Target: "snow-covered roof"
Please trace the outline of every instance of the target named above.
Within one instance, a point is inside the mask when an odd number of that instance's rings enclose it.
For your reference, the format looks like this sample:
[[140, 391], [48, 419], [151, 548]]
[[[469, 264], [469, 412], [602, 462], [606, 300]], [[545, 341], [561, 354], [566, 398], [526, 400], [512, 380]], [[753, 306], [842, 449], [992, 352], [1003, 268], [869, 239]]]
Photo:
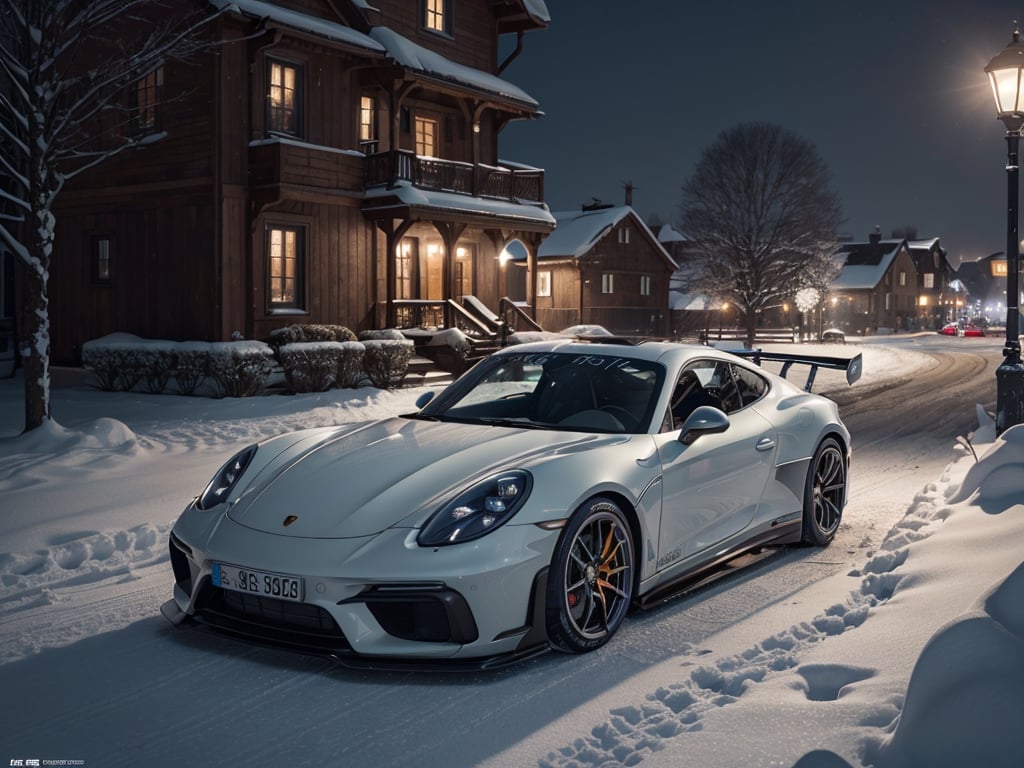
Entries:
[[275, 24], [282, 25], [301, 31], [311, 33], [332, 40], [349, 44], [376, 52], [384, 52], [384, 46], [372, 38], [345, 25], [319, 17], [287, 9], [262, 0], [208, 0], [218, 9], [260, 19], [267, 19]]
[[846, 260], [840, 273], [829, 287], [833, 290], [853, 290], [874, 289], [880, 283], [899, 252], [900, 246], [906, 241], [900, 240], [882, 240], [875, 243], [857, 243], [845, 244], [836, 254]]
[[402, 66], [423, 74], [521, 103], [535, 109], [539, 106], [538, 102], [512, 83], [489, 73], [451, 61], [442, 55], [411, 41], [387, 27], [379, 26], [371, 29], [370, 34], [372, 38], [385, 48], [389, 56]]
[[557, 228], [543, 241], [538, 250], [538, 258], [578, 258], [587, 252], [612, 228], [631, 215], [637, 226], [660, 250], [664, 258], [674, 269], [678, 266], [647, 226], [630, 206], [616, 206], [587, 211], [579, 210], [557, 212], [553, 214], [557, 222]]
[[550, 23], [550, 15], [544, 0], [523, 0], [524, 7], [528, 14], [533, 18], [544, 23]]
[[663, 225], [658, 232], [658, 239], [660, 243], [679, 242], [685, 242], [687, 239], [670, 225]]
[[[382, 210], [400, 205], [448, 211], [457, 211], [469, 214], [486, 214], [512, 220], [525, 221], [554, 226], [555, 219], [545, 206], [523, 202], [517, 202], [420, 189], [404, 181], [398, 183], [393, 187], [382, 186], [369, 189], [365, 194], [366, 203], [363, 207], [363, 211]], [[374, 205], [373, 200], [378, 200], [380, 204]]]

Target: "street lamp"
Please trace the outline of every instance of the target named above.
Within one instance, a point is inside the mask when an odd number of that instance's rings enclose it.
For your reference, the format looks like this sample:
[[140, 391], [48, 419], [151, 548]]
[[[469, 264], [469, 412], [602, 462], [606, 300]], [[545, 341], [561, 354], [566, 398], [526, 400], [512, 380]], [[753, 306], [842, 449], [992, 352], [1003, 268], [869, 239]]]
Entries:
[[1006, 241], [1007, 271], [1006, 294], [1007, 309], [1004, 360], [996, 371], [997, 393], [996, 431], [999, 435], [1006, 429], [1024, 421], [1024, 368], [1021, 363], [1019, 332], [1019, 267], [1018, 218], [1019, 178], [1018, 154], [1021, 132], [1024, 122], [1024, 46], [1021, 42], [1019, 29], [1015, 27], [1011, 43], [989, 62], [984, 71], [989, 75], [996, 106], [997, 116], [1005, 125], [1008, 154], [1006, 169], [1008, 211]]

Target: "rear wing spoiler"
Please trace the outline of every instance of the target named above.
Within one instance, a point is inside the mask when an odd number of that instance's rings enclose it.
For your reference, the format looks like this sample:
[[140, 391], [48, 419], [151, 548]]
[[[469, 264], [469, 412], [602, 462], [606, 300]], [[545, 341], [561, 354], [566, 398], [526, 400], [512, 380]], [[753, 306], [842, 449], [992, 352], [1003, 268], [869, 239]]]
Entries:
[[728, 350], [731, 354], [752, 359], [758, 366], [763, 361], [783, 362], [780, 374], [784, 379], [793, 365], [809, 365], [809, 370], [804, 390], [810, 392], [819, 368], [835, 369], [845, 371], [847, 383], [851, 385], [861, 378], [862, 370], [862, 355], [858, 354], [851, 358], [821, 355], [780, 352], [765, 352], [760, 349], [746, 350]]

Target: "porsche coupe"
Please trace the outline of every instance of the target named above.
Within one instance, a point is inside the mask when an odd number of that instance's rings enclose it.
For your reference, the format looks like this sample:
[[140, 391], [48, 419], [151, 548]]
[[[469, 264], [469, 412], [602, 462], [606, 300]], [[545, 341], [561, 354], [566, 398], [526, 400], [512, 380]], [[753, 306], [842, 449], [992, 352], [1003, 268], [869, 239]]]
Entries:
[[[245, 447], [227, 462], [182, 513], [169, 536], [174, 596], [161, 609], [174, 624], [200, 624], [250, 639], [328, 655], [349, 666], [447, 665], [487, 669], [552, 649], [578, 653], [596, 649], [612, 637], [631, 609], [661, 601], [743, 555], [784, 544], [826, 546], [836, 534], [847, 498], [851, 438], [833, 401], [808, 391], [819, 367], [844, 369], [851, 384], [860, 375], [860, 358], [773, 355], [785, 365], [776, 375], [748, 357], [704, 346], [657, 342], [630, 344], [611, 337], [591, 342], [563, 340], [511, 346], [481, 361], [441, 392], [425, 392], [413, 413], [373, 422], [298, 431]], [[811, 366], [804, 388], [783, 377], [793, 363]]]

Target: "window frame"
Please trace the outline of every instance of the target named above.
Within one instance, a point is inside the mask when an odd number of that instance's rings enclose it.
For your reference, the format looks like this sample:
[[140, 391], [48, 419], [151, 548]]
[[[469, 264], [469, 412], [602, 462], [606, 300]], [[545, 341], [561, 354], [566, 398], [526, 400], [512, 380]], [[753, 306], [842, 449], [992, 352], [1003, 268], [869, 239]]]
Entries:
[[646, 297], [651, 295], [652, 287], [652, 276], [647, 274], [642, 274], [640, 277], [640, 284], [639, 289], [640, 295]]
[[[430, 157], [438, 157], [438, 143], [440, 121], [435, 118], [417, 114], [413, 120], [413, 131], [414, 151], [417, 156]], [[422, 151], [427, 148], [426, 138], [428, 135], [427, 131], [421, 131], [421, 125], [425, 128], [428, 124], [432, 126], [432, 130], [429, 134], [430, 141], [430, 152]]]
[[[265, 302], [268, 313], [307, 313], [306, 286], [306, 257], [307, 227], [303, 224], [275, 221], [265, 223], [264, 234], [264, 249], [266, 286], [265, 291]], [[295, 249], [293, 274], [289, 278], [288, 274], [275, 275], [273, 248], [273, 237], [275, 232], [295, 234], [294, 250]], [[275, 299], [275, 281], [282, 281], [281, 291], [282, 295], [287, 287], [283, 284], [290, 279], [292, 283], [292, 299]], [[287, 246], [282, 241], [282, 248]]]
[[420, 0], [420, 21], [421, 27], [425, 32], [446, 37], [453, 38], [453, 8], [454, 0]]
[[89, 247], [92, 283], [99, 285], [110, 285], [113, 280], [113, 235], [106, 233], [98, 233], [90, 236], [90, 247]]
[[537, 297], [548, 298], [552, 296], [552, 272], [549, 270], [537, 271]]
[[603, 272], [602, 274], [601, 291], [602, 295], [612, 295], [615, 293], [614, 286], [614, 273], [610, 272]]
[[161, 132], [163, 123], [163, 113], [164, 67], [162, 64], [135, 81], [131, 87], [129, 100], [130, 104], [130, 128], [132, 136], [145, 136]]
[[[304, 67], [302, 63], [279, 57], [267, 55], [266, 60], [266, 77], [265, 110], [266, 131], [267, 135], [279, 135], [302, 138], [304, 129]], [[287, 70], [294, 71], [294, 81], [291, 89], [292, 103], [290, 114], [287, 106], [275, 107], [273, 99], [273, 88], [278, 87], [282, 88], [282, 104], [287, 103], [284, 97], [286, 85], [284, 75]], [[274, 83], [274, 66], [282, 67], [282, 83], [277, 87]], [[288, 120], [284, 119], [282, 123], [278, 122], [282, 115], [286, 117], [291, 114], [292, 127], [287, 127]]]

